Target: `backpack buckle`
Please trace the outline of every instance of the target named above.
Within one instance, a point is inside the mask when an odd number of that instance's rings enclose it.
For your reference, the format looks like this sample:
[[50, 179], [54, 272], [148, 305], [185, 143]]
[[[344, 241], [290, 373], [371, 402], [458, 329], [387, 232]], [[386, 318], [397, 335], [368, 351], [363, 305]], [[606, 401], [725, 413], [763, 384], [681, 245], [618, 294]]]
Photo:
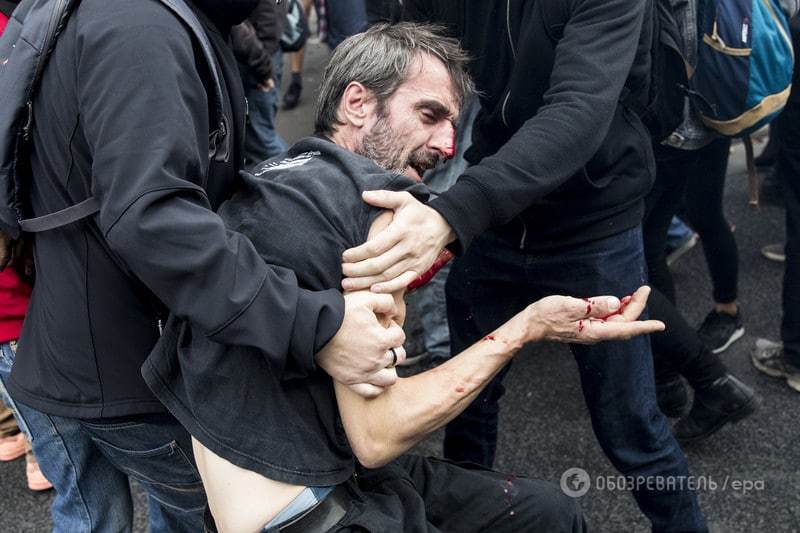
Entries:
[[25, 124], [22, 128], [22, 137], [26, 142], [30, 140], [31, 128], [32, 130], [33, 116], [32, 101], [28, 100], [26, 104], [26, 112], [27, 116]]

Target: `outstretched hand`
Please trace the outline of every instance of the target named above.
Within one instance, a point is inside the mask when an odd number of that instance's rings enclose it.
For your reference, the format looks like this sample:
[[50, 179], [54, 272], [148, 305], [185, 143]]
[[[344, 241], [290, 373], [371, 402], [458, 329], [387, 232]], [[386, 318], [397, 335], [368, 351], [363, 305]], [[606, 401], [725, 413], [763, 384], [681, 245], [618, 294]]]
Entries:
[[343, 255], [343, 273], [345, 278], [342, 282], [343, 289], [350, 291], [370, 288], [373, 292], [390, 293], [405, 287], [430, 268], [443, 248], [455, 239], [451, 228], [439, 213], [418, 201], [410, 193], [378, 190], [364, 192], [362, 197], [368, 204], [394, 211], [394, 218], [388, 226], [360, 246], [346, 250]]
[[640, 335], [661, 331], [665, 329], [664, 323], [656, 320], [638, 320], [646, 305], [650, 290], [648, 286], [642, 286], [630, 296], [626, 297], [621, 300], [613, 296], [600, 296], [584, 299], [561, 296], [550, 296], [536, 302], [527, 308], [528, 340], [547, 340], [559, 342], [583, 344], [592, 344], [603, 341], [628, 339]]

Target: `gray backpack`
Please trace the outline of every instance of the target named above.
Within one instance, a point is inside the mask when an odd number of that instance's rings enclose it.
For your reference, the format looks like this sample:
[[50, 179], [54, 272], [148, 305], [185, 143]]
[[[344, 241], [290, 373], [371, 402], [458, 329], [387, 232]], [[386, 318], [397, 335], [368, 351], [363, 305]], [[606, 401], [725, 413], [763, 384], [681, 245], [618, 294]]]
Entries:
[[[93, 215], [99, 211], [99, 204], [91, 194], [82, 201], [64, 209], [35, 218], [25, 218], [28, 212], [26, 198], [27, 183], [31, 178], [28, 155], [31, 130], [36, 115], [32, 104], [48, 59], [70, 15], [77, 7], [80, 0], [23, 0], [14, 11], [0, 40], [0, 94], [4, 95], [0, 109], [0, 229], [17, 239], [21, 232], [41, 232], [60, 227]], [[224, 157], [230, 152], [231, 137], [223, 109], [222, 78], [210, 43], [200, 22], [189, 6], [182, 0], [159, 0], [184, 23], [202, 50], [213, 79], [213, 89], [209, 87], [209, 97], [213, 98], [216, 120], [211, 121], [212, 129], [209, 140], [209, 158]], [[86, 184], [86, 190], [91, 191], [91, 184]]]

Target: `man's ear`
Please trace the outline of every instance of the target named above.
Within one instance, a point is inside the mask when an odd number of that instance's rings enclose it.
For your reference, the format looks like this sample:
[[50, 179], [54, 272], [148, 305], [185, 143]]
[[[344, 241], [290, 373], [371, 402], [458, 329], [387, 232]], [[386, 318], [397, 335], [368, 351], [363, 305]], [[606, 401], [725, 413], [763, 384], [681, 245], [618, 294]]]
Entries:
[[361, 128], [367, 125], [370, 118], [374, 116], [376, 101], [373, 93], [359, 82], [353, 81], [346, 86], [340, 102], [339, 111], [340, 117], [345, 123], [357, 128]]

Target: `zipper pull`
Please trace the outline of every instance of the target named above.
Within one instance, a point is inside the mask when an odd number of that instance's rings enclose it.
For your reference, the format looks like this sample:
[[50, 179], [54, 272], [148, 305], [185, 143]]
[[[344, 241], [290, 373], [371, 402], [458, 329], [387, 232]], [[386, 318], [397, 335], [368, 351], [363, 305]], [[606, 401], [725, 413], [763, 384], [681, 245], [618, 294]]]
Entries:
[[163, 336], [163, 325], [162, 320], [160, 317], [157, 321], [157, 325], [159, 334], [159, 336]]

